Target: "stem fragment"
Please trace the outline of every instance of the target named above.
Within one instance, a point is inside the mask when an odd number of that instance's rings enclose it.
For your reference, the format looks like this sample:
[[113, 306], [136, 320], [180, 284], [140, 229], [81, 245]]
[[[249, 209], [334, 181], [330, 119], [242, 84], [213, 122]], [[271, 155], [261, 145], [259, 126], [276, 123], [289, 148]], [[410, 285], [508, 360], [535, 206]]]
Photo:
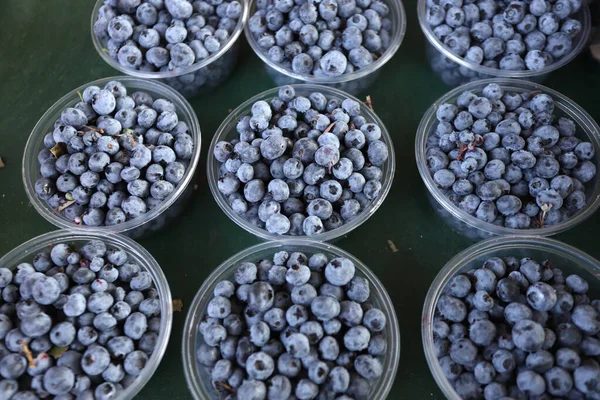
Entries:
[[28, 362], [30, 368], [34, 368], [35, 366], [35, 361], [33, 357], [33, 355], [30, 349], [29, 348], [27, 340], [23, 340], [21, 345], [23, 354], [24, 354]]

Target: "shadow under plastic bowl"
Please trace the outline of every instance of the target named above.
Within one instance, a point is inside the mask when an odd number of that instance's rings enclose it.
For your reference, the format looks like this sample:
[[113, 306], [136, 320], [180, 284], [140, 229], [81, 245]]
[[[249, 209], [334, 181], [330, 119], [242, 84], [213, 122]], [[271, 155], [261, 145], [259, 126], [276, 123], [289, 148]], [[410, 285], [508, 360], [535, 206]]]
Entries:
[[531, 70], [513, 71], [487, 67], [469, 61], [451, 52], [435, 34], [426, 19], [427, 13], [427, 0], [419, 0], [417, 9], [420, 27], [426, 37], [425, 46], [426, 54], [431, 67], [444, 83], [453, 87], [477, 80], [493, 78], [511, 78], [522, 79], [540, 83], [546, 79], [551, 72], [564, 66], [573, 60], [584, 48], [588, 41], [592, 28], [590, 11], [586, 2], [584, 1], [579, 11], [570, 17], [582, 22], [582, 30], [573, 40], [573, 48], [571, 52], [550, 65], [540, 70]]
[[[600, 207], [600, 127], [587, 112], [567, 97], [549, 88], [527, 81], [508, 79], [490, 79], [470, 83], [452, 90], [434, 102], [424, 115], [417, 130], [415, 145], [415, 153], [418, 170], [428, 191], [429, 200], [435, 210], [449, 226], [459, 233], [473, 240], [479, 240], [499, 235], [550, 236], [567, 230], [579, 224], [587, 219]], [[514, 91], [518, 93], [540, 91], [549, 95], [554, 99], [555, 108], [554, 113], [560, 117], [564, 116], [573, 119], [578, 127], [576, 137], [589, 141], [593, 144], [596, 154], [593, 160], [598, 171], [594, 181], [586, 184], [586, 197], [588, 202], [584, 208], [564, 222], [556, 225], [529, 229], [514, 229], [487, 223], [467, 213], [456, 206], [449, 200], [445, 192], [436, 185], [427, 166], [426, 159], [427, 140], [429, 136], [434, 135], [437, 124], [436, 111], [441, 104], [449, 102], [454, 104], [460, 94], [465, 91], [480, 93], [484, 87], [491, 83], [496, 83], [501, 86], [504, 91]]]
[[230, 258], [217, 267], [203, 283], [189, 307], [183, 331], [182, 346], [182, 354], [184, 370], [188, 387], [195, 399], [207, 400], [212, 399], [216, 400], [220, 398], [211, 384], [210, 374], [204, 366], [198, 364], [196, 357], [196, 350], [203, 339], [198, 330], [199, 325], [206, 313], [208, 304], [213, 296], [213, 291], [217, 283], [225, 279], [231, 279], [240, 263], [247, 261], [254, 262], [273, 256], [277, 251], [302, 252], [308, 256], [317, 253], [323, 253], [329, 258], [344, 257], [352, 261], [356, 268], [356, 275], [364, 277], [369, 282], [371, 290], [370, 301], [386, 315], [387, 323], [384, 332], [388, 344], [386, 356], [382, 363], [383, 373], [379, 380], [371, 384], [371, 390], [368, 396], [369, 400], [384, 400], [390, 392], [394, 382], [400, 358], [400, 332], [394, 306], [385, 288], [376, 276], [367, 266], [350, 254], [334, 246], [304, 239], [289, 239], [262, 243], [243, 250]]
[[439, 387], [447, 399], [456, 400], [461, 400], [443, 373], [436, 356], [433, 335], [433, 320], [436, 313], [437, 302], [451, 279], [457, 274], [481, 267], [488, 258], [514, 256], [518, 258], [530, 257], [537, 261], [550, 260], [555, 266], [563, 271], [565, 276], [572, 274], [578, 274], [589, 283], [589, 290], [590, 298], [600, 298], [600, 262], [579, 250], [556, 240], [540, 237], [525, 237], [511, 236], [483, 241], [468, 248], [449, 260], [433, 281], [427, 294], [423, 308], [421, 330], [424, 351], [431, 372]]
[[108, 249], [115, 248], [124, 250], [128, 255], [128, 259], [138, 264], [143, 271], [149, 272], [159, 295], [161, 316], [160, 329], [155, 348], [146, 365], [136, 380], [129, 386], [119, 393], [118, 400], [128, 400], [133, 398], [149, 381], [158, 367], [163, 357], [167, 347], [172, 327], [172, 305], [171, 294], [168, 282], [158, 263], [149, 252], [136, 242], [124, 236], [100, 231], [57, 230], [34, 238], [18, 246], [0, 258], [0, 268], [14, 269], [21, 263], [31, 263], [33, 258], [37, 253], [50, 250], [51, 246], [60, 243], [67, 243], [82, 246], [91, 240], [101, 240], [106, 244]]
[[[31, 203], [39, 214], [52, 224], [62, 229], [102, 230], [106, 232], [121, 233], [134, 238], [139, 238], [162, 228], [179, 215], [193, 191], [190, 185], [200, 158], [201, 140], [201, 133], [197, 117], [191, 106], [183, 96], [170, 87], [162, 83], [133, 77], [121, 76], [100, 79], [86, 84], [69, 92], [48, 109], [34, 127], [25, 147], [22, 166], [22, 175], [26, 193]], [[43, 141], [45, 134], [54, 130], [54, 122], [58, 119], [65, 108], [71, 107], [80, 101], [79, 94], [87, 87], [91, 85], [102, 87], [109, 81], [117, 81], [121, 83], [127, 88], [128, 92], [141, 91], [147, 92], [155, 99], [159, 97], [168, 99], [174, 103], [179, 120], [184, 122], [188, 125], [194, 144], [194, 152], [187, 166], [185, 174], [174, 190], [159, 206], [136, 218], [117, 225], [93, 227], [75, 224], [50, 207], [45, 200], [38, 198], [35, 192], [35, 182], [40, 176], [39, 164], [37, 158], [39, 151], [45, 148]]]
[[[374, 112], [359, 100], [337, 89], [320, 85], [301, 84], [303, 85], [290, 85], [295, 89], [296, 95], [306, 96], [315, 91], [323, 93], [328, 99], [333, 98], [341, 100], [349, 98], [361, 103], [361, 115], [365, 117], [367, 123], [376, 123], [381, 129], [381, 140], [388, 146], [389, 156], [382, 168], [383, 176], [381, 181], [382, 187], [378, 197], [374, 200], [355, 218], [338, 228], [310, 237], [312, 239], [322, 241], [331, 241], [347, 234], [365, 222], [383, 203], [391, 187], [395, 171], [395, 155], [392, 140], [384, 124]], [[264, 240], [279, 240], [283, 238], [290, 238], [295, 236], [273, 234], [264, 229], [257, 227], [233, 211], [226, 197], [218, 190], [217, 183], [219, 176], [219, 168], [220, 164], [213, 155], [213, 151], [217, 143], [221, 141], [230, 141], [239, 137], [236, 126], [241, 117], [251, 114], [252, 105], [257, 101], [262, 100], [269, 102], [273, 97], [277, 97], [279, 88], [273, 88], [257, 95], [247, 100], [230, 113], [217, 130], [210, 144], [207, 162], [207, 177], [210, 189], [218, 205], [231, 220], [248, 232]]]
[[[310, 74], [299, 74], [270, 60], [267, 53], [258, 44], [247, 23], [244, 29], [246, 38], [254, 52], [263, 62], [267, 72], [278, 86], [306, 83], [307, 84], [316, 84], [328, 86], [342, 90], [353, 95], [357, 95], [370, 87], [374, 82], [379, 74], [381, 68], [392, 58], [399, 48], [403, 40], [406, 30], [406, 14], [401, 0], [383, 0], [390, 7], [390, 16], [393, 28], [389, 46], [380, 58], [375, 61], [366, 68], [357, 70], [351, 73], [333, 77], [321, 77]], [[256, 12], [256, 0], [251, 0], [249, 18]]]
[[239, 38], [248, 18], [248, 6], [247, 1], [240, 1], [243, 10], [238, 22], [227, 43], [216, 53], [203, 60], [188, 67], [173, 71], [157, 72], [138, 70], [125, 67], [109, 55], [106, 44], [107, 40], [102, 40], [95, 35], [94, 26], [97, 19], [99, 8], [105, 4], [104, 0], [97, 0], [92, 12], [90, 32], [95, 49], [104, 61], [113, 68], [125, 74], [139, 78], [150, 79], [156, 79], [172, 87], [188, 98], [198, 95], [204, 95], [210, 93], [226, 81], [236, 67], [240, 48]]

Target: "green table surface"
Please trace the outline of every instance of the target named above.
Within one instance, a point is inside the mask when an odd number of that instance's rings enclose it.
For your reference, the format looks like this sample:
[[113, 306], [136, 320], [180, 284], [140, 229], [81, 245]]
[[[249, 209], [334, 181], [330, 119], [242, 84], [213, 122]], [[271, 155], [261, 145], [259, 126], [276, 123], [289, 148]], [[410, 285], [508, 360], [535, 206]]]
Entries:
[[[406, 1], [408, 29], [401, 47], [366, 94], [371, 95], [375, 110], [384, 122], [393, 138], [397, 160], [397, 170], [392, 188], [382, 207], [363, 225], [334, 244], [353, 253], [374, 271], [387, 288], [397, 311], [402, 341], [400, 365], [389, 399], [443, 399], [430, 373], [424, 356], [420, 331], [423, 300], [431, 282], [448, 259], [470, 245], [470, 241], [450, 230], [436, 215], [426, 199], [425, 189], [416, 169], [414, 154], [414, 136], [422, 115], [432, 102], [449, 90], [431, 70], [424, 55], [424, 40], [416, 15], [416, 1]], [[0, 154], [6, 166], [0, 170], [0, 256], [30, 238], [57, 229], [39, 216], [29, 202], [24, 191], [21, 176], [21, 158], [26, 141], [37, 120], [56, 100], [69, 91], [92, 80], [119, 74], [100, 59], [92, 45], [89, 28], [93, 1], [53, 0], [13, 0], [0, 2]], [[260, 62], [242, 38], [244, 44], [236, 70], [226, 83], [208, 96], [190, 100], [201, 124], [203, 144], [196, 189], [181, 218], [164, 229], [140, 241], [160, 263], [170, 283], [172, 294], [184, 302], [183, 312], [175, 313], [171, 338], [160, 367], [138, 397], [145, 399], [190, 399], [181, 364], [181, 334], [188, 305], [208, 274], [228, 257], [260, 241], [229, 221], [214, 201], [205, 178], [207, 146], [216, 130], [229, 111], [248, 98], [274, 86]], [[600, 66], [584, 53], [573, 62], [551, 76], [545, 83], [576, 101], [596, 119], [600, 117], [598, 102], [600, 83]], [[558, 238], [600, 259], [600, 249], [593, 231], [600, 225], [600, 213]], [[388, 239], [396, 245], [397, 253], [390, 250]]]

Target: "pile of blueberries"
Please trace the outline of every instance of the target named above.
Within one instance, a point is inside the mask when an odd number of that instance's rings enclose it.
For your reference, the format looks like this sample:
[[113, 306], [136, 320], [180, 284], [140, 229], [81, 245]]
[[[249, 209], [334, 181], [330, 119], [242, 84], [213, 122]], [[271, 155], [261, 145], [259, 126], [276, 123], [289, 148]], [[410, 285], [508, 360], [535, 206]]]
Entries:
[[387, 342], [383, 332], [386, 326], [386, 315], [371, 303], [370, 288], [367, 280], [355, 274], [355, 266], [350, 260], [341, 257], [328, 259], [326, 255], [318, 253], [308, 257], [304, 253], [280, 251], [274, 254], [272, 259], [262, 259], [258, 263], [244, 262], [235, 271], [233, 281], [225, 280], [218, 282], [214, 289], [214, 296], [208, 304], [205, 318], [199, 325], [199, 345], [197, 351], [197, 362], [209, 371], [214, 388], [226, 399], [249, 400], [298, 398], [296, 399], [368, 399], [371, 383], [384, 373], [380, 358], [385, 357]]
[[382, 188], [383, 167], [388, 157], [388, 145], [381, 140], [382, 132], [378, 124], [370, 123], [361, 115], [361, 104], [355, 100], [328, 98], [320, 92], [313, 92], [307, 97], [297, 95], [292, 86], [283, 86], [270, 102], [258, 101], [252, 105], [251, 115], [242, 117], [237, 125], [239, 139], [218, 142], [213, 150], [214, 156], [220, 164], [217, 188], [227, 199], [233, 211], [260, 228], [279, 235], [315, 235], [332, 230], [357, 217], [364, 208], [377, 198]]
[[20, 263], [14, 271], [0, 267], [0, 285], [3, 300], [0, 312], [0, 399], [31, 400], [50, 396], [63, 399], [105, 400], [115, 398], [142, 373], [157, 342], [161, 323], [159, 294], [154, 287], [151, 275], [130, 259], [123, 249], [109, 248], [103, 241], [94, 240], [78, 248], [70, 243], [57, 243], [48, 250], [36, 254], [31, 263]]
[[426, 162], [436, 184], [447, 193], [452, 203], [467, 213], [489, 223], [515, 229], [537, 228], [561, 223], [582, 209], [587, 203], [586, 184], [591, 185], [596, 176], [595, 149], [593, 144], [577, 138], [577, 125], [572, 119], [565, 117], [557, 118], [554, 114], [555, 106], [552, 97], [545, 93], [531, 92], [518, 93], [510, 91], [504, 92], [498, 84], [488, 84], [479, 95], [468, 91], [461, 94], [455, 104], [447, 103], [440, 105], [437, 110], [438, 123], [434, 133], [429, 137], [426, 152]]
[[207, 0], [196, 0], [192, 2], [184, 0], [104, 0], [105, 5], [99, 8], [98, 17], [94, 25], [94, 33], [106, 46], [108, 54], [126, 68], [148, 71], [175, 71], [189, 67], [219, 52], [229, 40], [243, 11], [243, 6], [239, 1]]
[[437, 304], [437, 313], [433, 323], [435, 350], [442, 371], [462, 399], [499, 399], [510, 398], [515, 400], [560, 398], [569, 399], [600, 399], [600, 299], [592, 300], [586, 295], [589, 283], [577, 274], [567, 276], [549, 260], [539, 263], [531, 258], [491, 257], [481, 267], [452, 277]]
[[52, 131], [48, 132], [43, 139], [44, 147], [38, 154], [41, 178], [35, 182], [35, 193], [57, 212], [73, 223], [91, 226], [114, 225], [137, 218], [161, 204], [174, 190], [185, 174], [188, 163], [194, 152], [194, 144], [186, 122], [179, 121], [174, 103], [164, 98], [153, 99], [149, 93], [139, 91], [128, 95], [123, 83], [111, 81], [102, 89], [96, 86], [88, 86], [81, 95], [81, 102], [63, 110]]
[[312, 75], [322, 77], [336, 77], [366, 68], [380, 57], [389, 46], [394, 22], [391, 18], [389, 7], [383, 0], [330, 0], [301, 2], [290, 0], [259, 0], [256, 4], [256, 13], [248, 20], [248, 27], [255, 39], [260, 51], [264, 52], [272, 62], [301, 75]]
[[581, 22], [569, 17], [578, 12], [582, 5], [582, 0], [558, 0], [551, 2], [543, 0], [522, 1], [494, 0], [481, 0], [476, 2], [457, 0], [427, 0], [426, 20], [433, 29], [433, 33], [452, 52], [470, 62], [490, 68], [515, 71], [524, 70], [541, 70], [567, 55], [573, 50], [573, 40], [583, 28]]

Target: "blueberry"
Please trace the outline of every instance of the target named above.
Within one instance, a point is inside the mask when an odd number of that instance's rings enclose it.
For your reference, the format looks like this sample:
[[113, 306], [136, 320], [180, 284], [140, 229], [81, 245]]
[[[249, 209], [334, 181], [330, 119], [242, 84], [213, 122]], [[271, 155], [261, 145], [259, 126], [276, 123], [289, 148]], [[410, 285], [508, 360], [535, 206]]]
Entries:
[[521, 200], [517, 196], [507, 195], [506, 196], [502, 196], [498, 199], [496, 203], [497, 209], [502, 215], [508, 216], [516, 214], [520, 210], [522, 206]]
[[573, 371], [581, 364], [581, 360], [577, 352], [571, 349], [567, 348], [559, 348], [556, 353], [556, 364], [560, 367], [569, 371]]
[[527, 357], [526, 362], [527, 367], [539, 373], [543, 373], [547, 371], [552, 367], [554, 363], [554, 359], [552, 355], [546, 351], [542, 350], [531, 354]]
[[589, 182], [595, 177], [596, 173], [596, 167], [591, 161], [587, 160], [577, 165], [573, 170], [573, 177], [578, 179], [583, 183]]
[[219, 382], [226, 381], [232, 375], [233, 371], [233, 367], [231, 361], [223, 359], [218, 361], [215, 365], [211, 374], [212, 380], [215, 382]]
[[600, 318], [598, 313], [592, 306], [585, 304], [574, 307], [571, 319], [574, 325], [578, 327], [583, 333], [590, 335], [594, 335], [600, 331]]
[[597, 363], [590, 362], [586, 364], [579, 367], [574, 371], [573, 376], [573, 382], [575, 387], [583, 393], [591, 393], [595, 385], [597, 388], [597, 376], [599, 368]]
[[473, 298], [473, 306], [478, 310], [486, 312], [492, 310], [494, 306], [494, 301], [492, 297], [487, 294], [487, 292], [481, 290], [476, 292]]
[[549, 182], [545, 179], [538, 177], [536, 177], [529, 181], [529, 194], [532, 196], [536, 196], [540, 193], [550, 188], [550, 186]]
[[338, 76], [343, 74], [346, 69], [347, 63], [347, 59], [345, 55], [339, 51], [335, 50], [331, 50], [324, 55], [320, 61], [322, 69], [325, 74], [329, 76]]
[[84, 372], [89, 375], [98, 375], [102, 373], [108, 366], [110, 362], [110, 356], [108, 352], [105, 348], [100, 346], [95, 345], [88, 348], [84, 353], [82, 359], [81, 366]]
[[328, 376], [329, 370], [329, 366], [325, 363], [321, 361], [316, 361], [309, 365], [308, 370], [308, 375], [311, 381], [316, 384], [322, 384], [326, 382]]
[[27, 363], [26, 358], [18, 354], [8, 354], [2, 358], [0, 368], [0, 375], [5, 379], [18, 379], [25, 371], [27, 367]]
[[507, 305], [504, 311], [504, 316], [507, 322], [514, 324], [522, 320], [532, 319], [533, 315], [532, 311], [525, 305], [514, 302], [516, 303], [511, 303]]
[[215, 296], [210, 302], [207, 309], [207, 312], [210, 317], [223, 319], [228, 316], [231, 312], [231, 304], [229, 300], [225, 297], [219, 296]]
[[110, 38], [118, 42], [125, 42], [133, 33], [133, 28], [130, 22], [126, 19], [120, 16], [119, 17], [115, 17], [110, 20], [107, 26], [108, 36], [109, 34]]
[[511, 372], [515, 367], [516, 362], [512, 353], [504, 349], [500, 349], [493, 353], [492, 363], [497, 372], [501, 374]]
[[266, 221], [266, 229], [271, 233], [280, 234], [278, 235], [283, 235], [289, 232], [291, 225], [290, 221], [286, 216], [277, 213], [270, 216]]
[[527, 298], [528, 302], [534, 310], [544, 311], [548, 311], [552, 309], [555, 305], [557, 301], [557, 297], [556, 290], [551, 286], [545, 283], [541, 282], [537, 282], [529, 287], [527, 291]]
[[359, 355], [354, 362], [354, 366], [357, 373], [366, 379], [375, 379], [379, 377], [383, 373], [381, 364], [378, 359], [373, 357], [369, 355]]
[[505, 278], [498, 281], [496, 289], [496, 293], [500, 300], [507, 302], [515, 301], [518, 297], [520, 293], [519, 294], [519, 289], [517, 283], [513, 280]]
[[458, 205], [461, 209], [470, 214], [475, 214], [477, 211], [481, 202], [480, 198], [477, 196], [473, 194], [468, 194], [460, 201]]
[[71, 323], [67, 322], [62, 322], [53, 326], [53, 327], [50, 331], [50, 339], [55, 346], [64, 347], [70, 345], [75, 339], [76, 332], [75, 328]]
[[534, 352], [540, 349], [543, 344], [545, 335], [542, 326], [530, 320], [521, 320], [515, 324], [512, 330], [513, 341], [518, 348], [530, 352]]
[[502, 192], [500, 188], [497, 183], [492, 181], [488, 181], [480, 185], [476, 188], [476, 193], [482, 200], [486, 201], [490, 201], [498, 199], [501, 197]]
[[254, 379], [263, 380], [267, 378], [273, 373], [274, 369], [274, 362], [272, 358], [267, 354], [263, 352], [258, 352], [249, 356], [246, 362], [246, 370], [250, 378]]
[[196, 355], [198, 362], [202, 365], [211, 367], [214, 366], [219, 356], [219, 349], [215, 347], [211, 347], [205, 344], [206, 343], [201, 343], [196, 351]]
[[123, 366], [126, 373], [131, 375], [138, 376], [145, 367], [148, 360], [148, 356], [141, 351], [137, 350], [133, 351], [126, 356], [123, 363]]
[[456, 179], [456, 177], [453, 172], [447, 169], [442, 169], [435, 172], [434, 176], [434, 180], [440, 188], [447, 188], [451, 187], [454, 183]]
[[274, 200], [278, 202], [282, 202], [286, 200], [289, 196], [289, 188], [287, 184], [282, 180], [278, 179], [273, 179], [268, 185], [267, 189], [269, 194]]
[[441, 296], [438, 302], [437, 307], [440, 313], [446, 318], [452, 321], [456, 322], [460, 322], [466, 318], [467, 311], [466, 307], [464, 303], [458, 299], [453, 297], [443, 295], [445, 296]]
[[569, 288], [575, 293], [578, 293], [583, 294], [587, 292], [589, 287], [588, 283], [581, 276], [574, 274], [570, 275], [566, 278], [566, 283]]
[[464, 275], [459, 274], [453, 277], [448, 284], [447, 289], [451, 295], [455, 297], [462, 298], [466, 296], [470, 291], [471, 287], [471, 283], [469, 279]]
[[66, 394], [73, 388], [75, 381], [75, 376], [71, 370], [66, 367], [56, 366], [51, 368], [44, 374], [43, 379], [44, 387], [47, 392], [54, 395], [59, 395]]
[[546, 189], [539, 192], [536, 197], [536, 201], [538, 206], [543, 210], [548, 210], [552, 208], [557, 209], [561, 208], [563, 204], [563, 199], [557, 191], [553, 189]]
[[563, 369], [559, 367], [553, 367], [544, 374], [546, 382], [546, 388], [548, 392], [552, 395], [557, 396], [564, 396], [572, 389], [573, 385], [573, 380], [571, 376], [568, 372]]

